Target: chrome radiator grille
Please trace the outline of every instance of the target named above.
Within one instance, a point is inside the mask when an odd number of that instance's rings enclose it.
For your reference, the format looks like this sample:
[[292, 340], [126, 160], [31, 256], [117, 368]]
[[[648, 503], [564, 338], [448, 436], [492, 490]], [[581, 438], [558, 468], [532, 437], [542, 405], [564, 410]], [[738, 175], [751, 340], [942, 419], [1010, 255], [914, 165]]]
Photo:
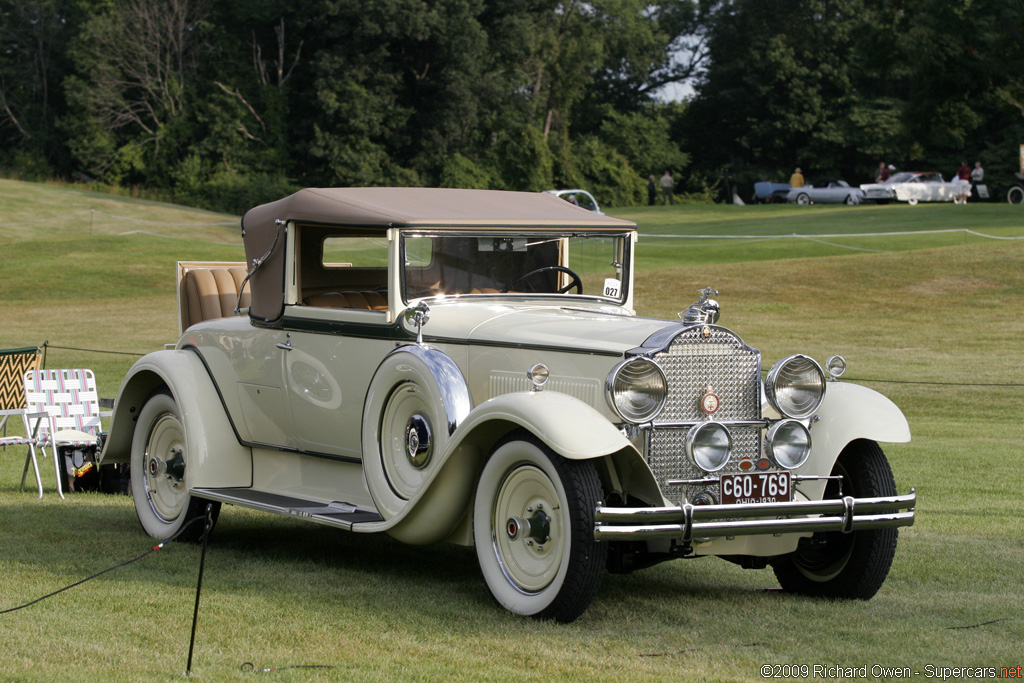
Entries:
[[[680, 505], [686, 496], [708, 488], [717, 494], [717, 486], [684, 487], [666, 484], [671, 480], [710, 478], [686, 458], [683, 446], [688, 426], [674, 426], [682, 422], [699, 422], [709, 418], [701, 408], [702, 399], [709, 389], [720, 399], [720, 408], [711, 418], [717, 421], [760, 420], [760, 354], [726, 329], [711, 326], [708, 338], [703, 335], [704, 326], [696, 326], [679, 333], [666, 350], [655, 355], [654, 359], [665, 372], [669, 389], [665, 408], [656, 420], [648, 441], [648, 458], [649, 464], [667, 498]], [[741, 471], [740, 464], [744, 459], [752, 462], [761, 457], [761, 427], [728, 426], [733, 438], [733, 457], [721, 473]]]

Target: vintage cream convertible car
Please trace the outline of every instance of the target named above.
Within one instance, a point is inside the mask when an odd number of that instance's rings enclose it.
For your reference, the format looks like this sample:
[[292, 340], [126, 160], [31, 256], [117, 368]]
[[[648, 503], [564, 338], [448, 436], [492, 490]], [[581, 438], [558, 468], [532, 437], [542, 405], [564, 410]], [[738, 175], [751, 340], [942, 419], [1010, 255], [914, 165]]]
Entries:
[[909, 441], [908, 424], [896, 405], [872, 390], [836, 380], [845, 364], [839, 356], [829, 360], [830, 382], [817, 362], [802, 354], [780, 359], [762, 379], [761, 354], [717, 322], [719, 309], [710, 287], [674, 321], [641, 317], [634, 313], [636, 225], [573, 206], [550, 194], [419, 188], [308, 189], [249, 211], [242, 221], [247, 269], [191, 268], [182, 277], [182, 335], [175, 348], [151, 353], [135, 363], [120, 388], [102, 463], [130, 463], [131, 487], [139, 520], [151, 536], [198, 538], [207, 502], [235, 504], [363, 533], [385, 533], [413, 545], [446, 541], [475, 547], [484, 580], [498, 603], [519, 614], [572, 622], [591, 604], [605, 571], [627, 572], [670, 559], [716, 555], [751, 569], [771, 566], [785, 590], [816, 596], [870, 598], [883, 583], [895, 553], [898, 527], [913, 524], [915, 493], [899, 495], [880, 443]]

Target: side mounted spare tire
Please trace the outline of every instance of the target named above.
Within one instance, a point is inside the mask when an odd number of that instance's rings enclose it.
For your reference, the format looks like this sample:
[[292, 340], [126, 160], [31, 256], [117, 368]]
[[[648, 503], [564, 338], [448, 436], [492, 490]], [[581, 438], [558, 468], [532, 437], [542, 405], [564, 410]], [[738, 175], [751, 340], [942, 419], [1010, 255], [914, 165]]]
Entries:
[[455, 362], [440, 350], [421, 345], [408, 345], [393, 350], [379, 366], [370, 384], [364, 405], [361, 439], [364, 474], [371, 494], [380, 514], [387, 520], [399, 515], [441, 464], [439, 459], [456, 427], [469, 413], [472, 403], [467, 383]]

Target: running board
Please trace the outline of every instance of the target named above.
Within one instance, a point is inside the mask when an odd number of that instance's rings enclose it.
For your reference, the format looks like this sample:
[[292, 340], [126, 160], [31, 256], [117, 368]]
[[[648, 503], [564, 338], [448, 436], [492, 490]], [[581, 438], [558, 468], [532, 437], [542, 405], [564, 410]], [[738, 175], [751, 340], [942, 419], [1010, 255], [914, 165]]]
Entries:
[[245, 488], [204, 489], [196, 488], [190, 492], [195, 497], [242, 506], [281, 515], [302, 517], [311, 521], [352, 531], [353, 523], [383, 522], [383, 517], [374, 510], [359, 509], [354, 505], [336, 501], [328, 503], [292, 497]]

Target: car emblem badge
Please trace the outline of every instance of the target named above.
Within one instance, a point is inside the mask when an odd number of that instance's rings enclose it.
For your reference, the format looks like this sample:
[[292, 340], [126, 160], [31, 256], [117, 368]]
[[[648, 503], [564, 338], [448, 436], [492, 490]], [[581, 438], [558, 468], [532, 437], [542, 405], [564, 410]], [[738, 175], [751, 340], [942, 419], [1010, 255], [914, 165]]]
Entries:
[[706, 414], [711, 415], [718, 411], [720, 404], [720, 399], [713, 391], [713, 387], [709, 384], [701, 402], [701, 408]]
[[704, 338], [709, 338], [711, 335], [711, 328], [708, 326], [704, 326], [702, 329], [702, 334]]

